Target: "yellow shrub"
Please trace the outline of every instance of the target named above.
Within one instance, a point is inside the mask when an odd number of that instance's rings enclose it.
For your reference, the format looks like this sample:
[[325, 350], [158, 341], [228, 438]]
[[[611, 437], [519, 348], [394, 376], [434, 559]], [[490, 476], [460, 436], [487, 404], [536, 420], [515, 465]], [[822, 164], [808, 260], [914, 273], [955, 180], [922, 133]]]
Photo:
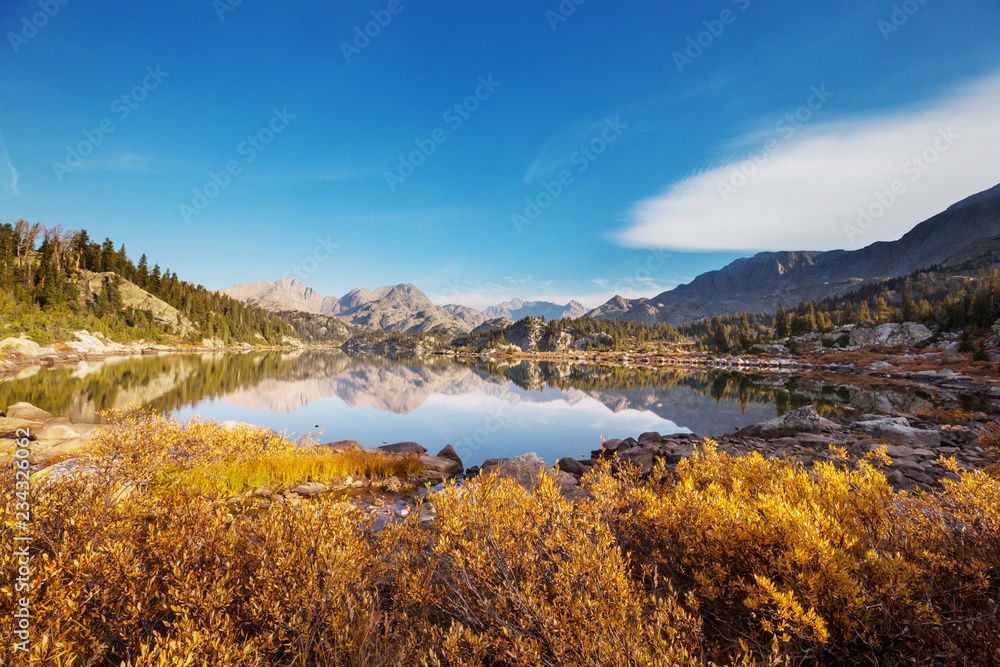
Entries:
[[[380, 531], [353, 506], [328, 500], [292, 506], [276, 504], [259, 516], [234, 516], [180, 482], [171, 494], [141, 491], [116, 502], [116, 490], [171, 465], [174, 476], [225, 460], [234, 465], [283, 452], [273, 436], [249, 433], [226, 434], [208, 425], [148, 421], [120, 426], [118, 453], [101, 450], [104, 464], [96, 477], [39, 483], [31, 495], [33, 665], [169, 666], [447, 665], [451, 666], [785, 664], [919, 664], [929, 656], [946, 655], [950, 664], [1000, 665], [1000, 481], [984, 472], [963, 473], [940, 492], [915, 495], [895, 492], [875, 465], [818, 465], [811, 473], [788, 461], [721, 455], [712, 443], [677, 467], [677, 478], [641, 479], [634, 467], [612, 473], [605, 463], [584, 479], [591, 498], [568, 502], [546, 477], [531, 494], [509, 480], [476, 479], [431, 496], [438, 519], [428, 524], [417, 513]], [[0, 541], [0, 635], [12, 637], [17, 557], [13, 539]], [[0, 470], [0, 522], [5, 536], [20, 532], [13, 468]], [[236, 449], [214, 458], [196, 451], [198, 441]], [[7, 641], [0, 648], [0, 665], [25, 661]]]
[[424, 528], [415, 520], [387, 531], [383, 536], [390, 571], [395, 573], [393, 599], [414, 626], [416, 644], [434, 647], [425, 664], [470, 665], [702, 665], [700, 622], [679, 608], [672, 594], [651, 598], [630, 576], [628, 565], [611, 532], [588, 503], [576, 505], [564, 499], [550, 478], [543, 478], [539, 488], [531, 494], [512, 481], [491, 479], [449, 486], [435, 498], [437, 526]]
[[622, 547], [630, 552], [655, 590], [655, 576], [697, 599], [710, 639], [732, 646], [739, 640], [750, 641], [762, 655], [776, 640], [785, 654], [832, 662], [846, 657], [851, 663], [881, 655], [922, 656], [932, 653], [978, 655], [983, 665], [1000, 658], [1000, 624], [996, 617], [996, 594], [1000, 576], [1000, 482], [980, 472], [964, 474], [942, 493], [913, 496], [893, 491], [882, 474], [866, 461], [854, 469], [819, 463], [811, 473], [787, 461], [765, 460], [757, 454], [740, 458], [718, 453], [710, 441], [702, 452], [678, 465], [676, 483], [644, 484], [628, 474], [616, 479], [599, 469], [588, 483]]

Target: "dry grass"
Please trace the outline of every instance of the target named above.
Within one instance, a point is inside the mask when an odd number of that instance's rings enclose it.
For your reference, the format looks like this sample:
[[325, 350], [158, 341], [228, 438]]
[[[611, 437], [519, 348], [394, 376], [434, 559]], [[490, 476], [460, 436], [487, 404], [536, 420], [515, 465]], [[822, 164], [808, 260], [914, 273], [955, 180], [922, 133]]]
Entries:
[[317, 452], [307, 450], [265, 455], [232, 463], [224, 462], [183, 472], [176, 478], [180, 485], [198, 492], [211, 492], [238, 493], [247, 489], [285, 487], [308, 481], [328, 482], [349, 477], [373, 479], [382, 479], [394, 476], [405, 478], [418, 473], [422, 468], [412, 459], [400, 459], [359, 451], [339, 453]]
[[[965, 473], [940, 492], [913, 496], [894, 491], [874, 465], [819, 464], [811, 474], [790, 461], [721, 455], [709, 442], [704, 451], [678, 465], [678, 478], [640, 479], [633, 470], [613, 475], [604, 463], [585, 479], [589, 500], [567, 501], [546, 477], [532, 494], [508, 480], [478, 479], [434, 495], [437, 521], [423, 524], [418, 513], [377, 533], [354, 507], [329, 501], [293, 506], [278, 505], [255, 517], [235, 517], [182, 484], [173, 495], [139, 492], [122, 503], [109, 501], [132, 472], [149, 473], [124, 453], [97, 478], [46, 484], [33, 491], [33, 665], [217, 665], [221, 666], [368, 665], [532, 666], [547, 665], [927, 664], [928, 656], [945, 655], [949, 664], [990, 665], [1000, 663], [1000, 481], [982, 472]], [[16, 565], [13, 541], [0, 542], [0, 634], [11, 636]], [[9, 468], [0, 474], [0, 518], [7, 534], [15, 530], [15, 480]], [[7, 642], [0, 649], [0, 664], [25, 662]], [[175, 459], [184, 453], [183, 427], [168, 440]], [[246, 433], [246, 449], [253, 452], [272, 440]]]
[[313, 448], [316, 443], [310, 438], [295, 444], [276, 432], [247, 425], [224, 425], [210, 421], [195, 420], [185, 423], [143, 411], [126, 410], [107, 413], [112, 425], [96, 432], [93, 459], [106, 476], [139, 484], [151, 484], [161, 490], [232, 494], [249, 489], [287, 487], [307, 481], [327, 482], [348, 477], [375, 479], [397, 476], [405, 478], [420, 471], [420, 467], [414, 460], [389, 457], [362, 451], [335, 453]]
[[950, 407], [934, 405], [917, 411], [916, 415], [922, 419], [938, 424], [957, 425], [965, 425], [974, 420], [974, 414], [970, 411], [955, 407]]

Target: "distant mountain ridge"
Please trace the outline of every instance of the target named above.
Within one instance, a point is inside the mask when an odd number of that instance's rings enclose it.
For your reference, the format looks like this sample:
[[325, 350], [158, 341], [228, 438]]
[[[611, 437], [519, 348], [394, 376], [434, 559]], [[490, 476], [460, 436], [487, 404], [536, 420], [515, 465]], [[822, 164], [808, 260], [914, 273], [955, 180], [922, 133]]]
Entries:
[[557, 319], [582, 316], [587, 309], [575, 301], [563, 306], [547, 302], [525, 302], [516, 298], [483, 311], [455, 304], [436, 306], [416, 285], [406, 284], [380, 287], [375, 290], [360, 288], [352, 290], [340, 298], [325, 296], [295, 279], [285, 279], [277, 282], [261, 281], [233, 286], [218, 291], [240, 301], [274, 312], [296, 311], [334, 317], [354, 327], [371, 330], [379, 329], [390, 332], [421, 333], [436, 331], [455, 333], [467, 333], [491, 320], [510, 319], [515, 320], [530, 315]]
[[996, 264], [1000, 256], [1000, 190], [999, 186], [968, 198], [916, 226], [897, 241], [874, 243], [858, 250], [761, 252], [751, 257], [738, 259], [721, 269], [701, 274], [691, 282], [650, 298], [630, 299], [617, 296], [585, 315], [589, 317], [680, 324], [705, 317], [742, 312], [773, 312], [780, 308], [847, 293], [868, 281], [903, 276], [937, 265], [952, 271], [972, 272]]
[[494, 319], [505, 318], [516, 322], [525, 317], [543, 317], [549, 320], [556, 320], [568, 318], [573, 319], [579, 318], [586, 314], [587, 310], [583, 305], [574, 300], [563, 306], [549, 302], [533, 301], [525, 302], [518, 298], [514, 299], [489, 308], [483, 311], [487, 319]]

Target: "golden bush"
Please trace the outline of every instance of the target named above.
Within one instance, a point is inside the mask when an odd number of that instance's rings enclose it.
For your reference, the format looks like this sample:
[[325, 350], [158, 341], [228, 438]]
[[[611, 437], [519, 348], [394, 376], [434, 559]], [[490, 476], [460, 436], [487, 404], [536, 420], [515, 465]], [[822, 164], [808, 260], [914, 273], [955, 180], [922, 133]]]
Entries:
[[[437, 514], [433, 522], [421, 521], [419, 510], [379, 530], [353, 506], [333, 500], [274, 506], [257, 516], [235, 516], [188, 484], [173, 483], [169, 494], [155, 483], [122, 497], [121, 487], [163, 473], [176, 479], [201, 465], [217, 465], [220, 457], [198, 451], [196, 435], [228, 448], [232, 443], [211, 427], [145, 421], [160, 430], [123, 423], [117, 442], [141, 442], [102, 453], [102, 466], [94, 476], [36, 483], [31, 499], [33, 639], [31, 665], [269, 665], [446, 665], [450, 666], [784, 664], [928, 665], [928, 657], [947, 656], [948, 664], [1000, 665], [1000, 481], [984, 472], [965, 472], [939, 492], [912, 495], [894, 491], [872, 461], [818, 465], [810, 472], [789, 461], [719, 454], [710, 442], [669, 477], [663, 467], [653, 479], [642, 479], [635, 469], [600, 466], [584, 480], [589, 499], [567, 501], [547, 477], [533, 493], [503, 479], [480, 478], [446, 488], [429, 499]], [[0, 542], [0, 634], [11, 637], [16, 560], [13, 540]], [[0, 516], [5, 536], [18, 530], [12, 469], [0, 472]], [[226, 435], [239, 441], [231, 463], [267, 455], [276, 444], [268, 435]], [[0, 664], [27, 663], [8, 641], [0, 650]], [[164, 446], [178, 456], [161, 456]]]
[[966, 664], [997, 664], [1000, 659], [1000, 620], [996, 617], [1000, 567], [1000, 481], [982, 472], [965, 472], [941, 492], [915, 495], [894, 491], [869, 460], [853, 468], [831, 463], [817, 464], [812, 472], [784, 460], [767, 460], [756, 454], [737, 458], [718, 452], [709, 440], [703, 450], [677, 467], [677, 481], [648, 484], [627, 473], [616, 478], [600, 470], [588, 483], [602, 514], [653, 590], [667, 586], [689, 593], [698, 605], [709, 640], [731, 647], [746, 641], [760, 656], [777, 647], [783, 655], [825, 664], [859, 663], [898, 664], [935, 654], [977, 657]]

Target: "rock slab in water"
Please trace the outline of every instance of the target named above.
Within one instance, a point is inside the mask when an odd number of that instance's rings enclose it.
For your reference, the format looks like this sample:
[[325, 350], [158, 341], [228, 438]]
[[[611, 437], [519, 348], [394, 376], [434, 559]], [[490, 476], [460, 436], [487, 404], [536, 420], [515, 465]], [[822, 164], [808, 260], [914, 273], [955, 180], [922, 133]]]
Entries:
[[415, 442], [408, 441], [381, 446], [374, 449], [390, 454], [404, 455], [414, 454], [421, 455], [426, 453], [427, 449]]
[[316, 446], [315, 450], [318, 450], [330, 453], [344, 453], [354, 451], [361, 451], [363, 448], [359, 442], [351, 440], [344, 440]]

